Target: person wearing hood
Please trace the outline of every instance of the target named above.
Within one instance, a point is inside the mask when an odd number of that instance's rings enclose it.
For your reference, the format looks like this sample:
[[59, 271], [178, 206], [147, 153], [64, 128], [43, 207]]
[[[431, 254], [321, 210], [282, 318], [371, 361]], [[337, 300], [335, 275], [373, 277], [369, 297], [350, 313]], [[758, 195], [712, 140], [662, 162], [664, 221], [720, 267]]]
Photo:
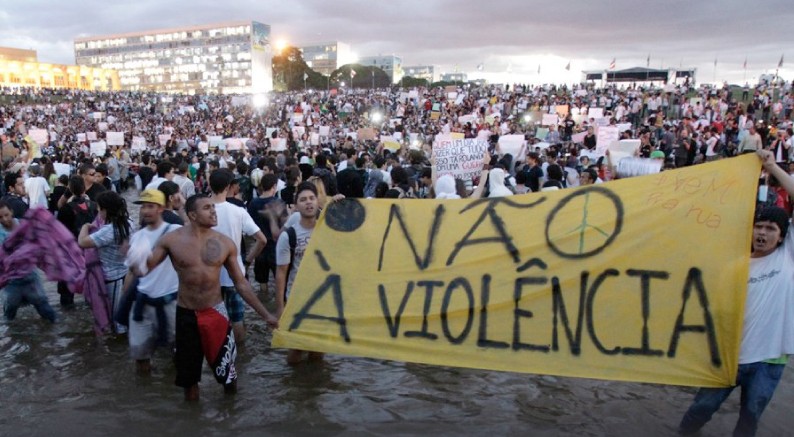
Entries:
[[447, 174], [443, 175], [437, 179], [434, 186], [435, 194], [435, 199], [460, 199], [461, 197], [457, 193], [455, 180], [453, 176]]
[[511, 190], [505, 186], [505, 177], [506, 175], [504, 170], [500, 168], [495, 168], [489, 172], [489, 198], [502, 197], [509, 196], [513, 194]]

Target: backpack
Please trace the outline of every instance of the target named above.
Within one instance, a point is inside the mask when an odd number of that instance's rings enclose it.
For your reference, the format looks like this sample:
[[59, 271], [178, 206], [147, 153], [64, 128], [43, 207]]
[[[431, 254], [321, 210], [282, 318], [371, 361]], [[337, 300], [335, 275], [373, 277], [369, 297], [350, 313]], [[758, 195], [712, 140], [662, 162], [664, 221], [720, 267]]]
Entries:
[[80, 199], [73, 202], [69, 202], [68, 204], [74, 216], [74, 230], [78, 233], [84, 224], [93, 222], [97, 214], [97, 207], [94, 201], [84, 199]]
[[[289, 282], [289, 278], [293, 267], [295, 254], [297, 243], [297, 234], [293, 226], [289, 226], [285, 231], [288, 236], [289, 245], [290, 249], [290, 262], [287, 269], [286, 276], [286, 282], [285, 287]], [[285, 301], [286, 303], [287, 296], [286, 289], [285, 292]]]

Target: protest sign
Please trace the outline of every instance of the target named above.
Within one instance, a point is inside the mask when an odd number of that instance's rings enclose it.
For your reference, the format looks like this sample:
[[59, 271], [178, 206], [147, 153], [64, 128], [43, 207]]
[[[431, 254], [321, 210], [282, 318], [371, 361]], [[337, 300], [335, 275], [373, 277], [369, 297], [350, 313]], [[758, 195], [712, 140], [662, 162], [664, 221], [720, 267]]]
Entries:
[[160, 134], [159, 136], [158, 134], [158, 139], [160, 146], [165, 146], [167, 142], [171, 139], [171, 134]]
[[465, 138], [465, 134], [460, 132], [452, 132], [448, 135], [453, 139], [463, 139]]
[[608, 145], [608, 149], [610, 152], [610, 159], [613, 164], [617, 165], [623, 158], [635, 156], [639, 149], [641, 144], [640, 140], [621, 140], [612, 142]]
[[557, 125], [559, 121], [558, 116], [556, 113], [554, 114], [543, 114], [541, 124], [545, 126]]
[[204, 153], [208, 153], [209, 151], [209, 143], [205, 141], [202, 141], [198, 143], [198, 147], [199, 152]]
[[435, 159], [434, 166], [438, 176], [449, 174], [458, 179], [470, 180], [479, 176], [482, 169], [482, 160], [487, 149], [488, 145], [487, 141], [475, 139], [455, 139], [450, 136], [438, 135], [433, 145], [433, 155]]
[[97, 125], [99, 131], [104, 132], [108, 130], [108, 123], [106, 122], [99, 122]]
[[286, 150], [286, 139], [282, 138], [276, 138], [270, 140], [270, 150], [275, 151], [282, 151]]
[[319, 132], [320, 136], [324, 137], [328, 137], [330, 133], [330, 126], [320, 126], [319, 128]]
[[124, 132], [118, 132], [108, 131], [106, 134], [107, 145], [114, 146], [124, 146]]
[[572, 142], [578, 144], [583, 142], [587, 134], [587, 132], [580, 132], [582, 133], [573, 134], [571, 138]]
[[459, 93], [456, 98], [454, 104], [457, 105], [461, 105], [465, 97], [465, 93]]
[[388, 149], [392, 152], [398, 151], [401, 147], [399, 140], [392, 136], [381, 136], [380, 140], [383, 145], [384, 149]]
[[71, 166], [68, 164], [57, 162], [53, 162], [54, 169], [56, 174], [59, 176], [69, 176], [71, 172]]
[[589, 118], [599, 119], [604, 117], [604, 109], [599, 107], [590, 107], [588, 110], [588, 114], [587, 114]]
[[620, 133], [622, 133], [626, 131], [631, 131], [632, 127], [632, 124], [630, 123], [618, 123], [617, 125], [619, 134]]
[[303, 126], [294, 126], [292, 129], [293, 135], [296, 140], [301, 138], [302, 136], [305, 132], [305, 127]]
[[134, 150], [142, 151], [146, 150], [147, 146], [145, 138], [140, 136], [133, 136], [132, 138], [131, 149]]
[[29, 131], [28, 136], [40, 145], [46, 145], [49, 141], [49, 134], [47, 130], [43, 129], [39, 129], [31, 128]]
[[494, 113], [492, 114], [486, 115], [485, 120], [485, 122], [492, 125], [497, 121], [497, 117], [501, 117], [499, 113]]
[[91, 142], [90, 145], [90, 153], [95, 156], [104, 156], [107, 150], [107, 145], [105, 141], [97, 141], [95, 142]]
[[292, 120], [294, 123], [298, 123], [303, 121], [304, 117], [304, 114], [302, 113], [293, 113]]
[[377, 135], [376, 131], [372, 128], [359, 128], [357, 131], [357, 135], [358, 139], [363, 141], [370, 140], [375, 140], [377, 136]]
[[320, 134], [316, 132], [312, 132], [310, 135], [310, 144], [314, 146], [316, 146], [320, 144]]
[[249, 101], [249, 97], [247, 96], [232, 96], [231, 101], [232, 106], [238, 107], [241, 106], [247, 105]]
[[209, 148], [211, 148], [220, 149], [222, 145], [225, 146], [225, 144], [222, 136], [207, 136], [207, 140], [209, 144]]
[[619, 140], [619, 131], [617, 126], [601, 126], [598, 130], [596, 136], [596, 152], [600, 155], [604, 155], [605, 151], [609, 145], [614, 142]]
[[503, 135], [499, 137], [498, 145], [499, 144], [501, 153], [506, 154], [510, 154], [514, 159], [518, 158], [519, 153], [521, 149], [525, 142], [524, 135], [518, 134], [512, 135]]
[[86, 135], [88, 140], [91, 141], [95, 141], [98, 139], [97, 134], [96, 132], [87, 132]]
[[549, 130], [548, 128], [538, 128], [536, 131], [535, 136], [536, 138], [541, 140], [545, 140], [548, 134]]
[[463, 115], [459, 117], [458, 116], [458, 121], [461, 125], [465, 125], [467, 123], [472, 123], [476, 121], [477, 117], [474, 115]]
[[408, 94], [408, 97], [411, 99], [416, 99], [420, 96], [419, 95], [417, 90], [410, 90]]
[[447, 94], [447, 98], [450, 100], [457, 99], [458, 95], [458, 92], [448, 92]]
[[77, 140], [78, 142], [82, 142], [86, 141], [86, 134], [84, 133], [78, 133], [77, 136]]
[[554, 112], [561, 118], [565, 118], [568, 115], [569, 111], [569, 105], [556, 105], [554, 108]]
[[[328, 204], [314, 231], [272, 344], [277, 347], [440, 365], [542, 374], [705, 387], [727, 387], [735, 384], [747, 278], [758, 158], [742, 157], [599, 185], [491, 200], [345, 200]], [[533, 231], [526, 223], [540, 224]]]
[[225, 140], [226, 150], [233, 151], [242, 149], [244, 143], [241, 138], [226, 138]]

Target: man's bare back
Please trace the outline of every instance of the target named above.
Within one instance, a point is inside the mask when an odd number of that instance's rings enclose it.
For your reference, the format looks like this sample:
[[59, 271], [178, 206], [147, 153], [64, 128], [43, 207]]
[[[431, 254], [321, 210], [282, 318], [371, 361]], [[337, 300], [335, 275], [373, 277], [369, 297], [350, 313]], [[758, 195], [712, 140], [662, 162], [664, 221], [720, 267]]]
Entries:
[[189, 224], [164, 236], [160, 244], [170, 257], [179, 278], [178, 304], [184, 308], [198, 310], [211, 307], [222, 301], [220, 286], [220, 269], [228, 262], [236, 262], [236, 248], [233, 242], [223, 234], [210, 229], [199, 233], [195, 232], [194, 225]]

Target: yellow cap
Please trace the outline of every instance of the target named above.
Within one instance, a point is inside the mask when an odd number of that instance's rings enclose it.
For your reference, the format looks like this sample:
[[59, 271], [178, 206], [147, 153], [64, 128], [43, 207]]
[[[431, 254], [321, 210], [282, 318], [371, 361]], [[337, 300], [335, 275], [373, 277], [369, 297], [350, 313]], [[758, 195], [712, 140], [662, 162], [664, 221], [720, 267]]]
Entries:
[[164, 193], [159, 190], [155, 189], [149, 189], [141, 192], [139, 200], [134, 202], [136, 204], [149, 203], [153, 203], [162, 206], [166, 205]]

